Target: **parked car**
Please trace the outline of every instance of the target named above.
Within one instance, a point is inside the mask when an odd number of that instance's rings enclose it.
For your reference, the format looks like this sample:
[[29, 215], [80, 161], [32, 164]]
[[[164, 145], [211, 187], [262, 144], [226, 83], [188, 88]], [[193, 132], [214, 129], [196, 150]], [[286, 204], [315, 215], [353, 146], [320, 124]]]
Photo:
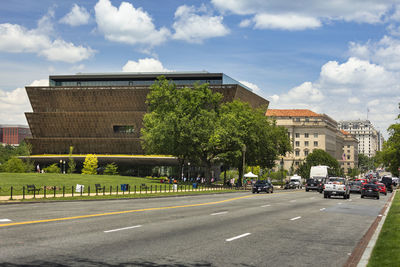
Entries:
[[318, 188], [318, 192], [321, 193], [324, 191], [324, 188], [325, 182], [326, 184], [329, 179], [330, 178], [323, 178], [319, 181]]
[[265, 180], [259, 180], [254, 184], [252, 188], [252, 192], [253, 194], [256, 193], [264, 192], [269, 193], [273, 193], [273, 186], [269, 181]]
[[349, 182], [350, 189], [350, 193], [361, 193], [361, 190], [363, 185], [361, 181], [353, 181]]
[[381, 183], [376, 183], [377, 187], [378, 185], [379, 192], [385, 195], [387, 195], [387, 190], [385, 184]]
[[361, 198], [368, 197], [374, 197], [378, 199], [380, 198], [379, 194], [379, 190], [378, 185], [374, 184], [364, 184], [362, 189], [361, 192]]

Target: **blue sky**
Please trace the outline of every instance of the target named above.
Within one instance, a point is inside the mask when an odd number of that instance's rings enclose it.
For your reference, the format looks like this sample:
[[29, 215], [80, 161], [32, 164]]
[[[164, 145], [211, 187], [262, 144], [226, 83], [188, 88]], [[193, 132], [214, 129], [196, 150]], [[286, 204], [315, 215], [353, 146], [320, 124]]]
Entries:
[[0, 4], [0, 124], [18, 123], [27, 124], [23, 113], [32, 111], [24, 89], [26, 85], [45, 85], [50, 74], [73, 74], [79, 72], [202, 71], [223, 72], [249, 86], [258, 94], [271, 101], [270, 108], [307, 108], [319, 113], [325, 113], [338, 121], [348, 119], [366, 119], [368, 110], [368, 117], [377, 128], [385, 133], [386, 128], [396, 120], [400, 98], [400, 0], [335, 0], [331, 1], [309, 0], [290, 1], [282, 0], [220, 0], [200, 1], [100, 0], [70, 1], [42, 0], [38, 1], [12, 0]]

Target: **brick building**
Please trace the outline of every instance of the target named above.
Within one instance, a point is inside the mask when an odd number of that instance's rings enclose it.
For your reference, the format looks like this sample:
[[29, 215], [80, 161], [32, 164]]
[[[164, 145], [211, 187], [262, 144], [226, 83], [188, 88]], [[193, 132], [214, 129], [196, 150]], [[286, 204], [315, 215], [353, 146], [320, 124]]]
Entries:
[[0, 125], [0, 142], [4, 145], [8, 144], [9, 145], [18, 145], [26, 138], [31, 137], [31, 133], [29, 127], [24, 125]]

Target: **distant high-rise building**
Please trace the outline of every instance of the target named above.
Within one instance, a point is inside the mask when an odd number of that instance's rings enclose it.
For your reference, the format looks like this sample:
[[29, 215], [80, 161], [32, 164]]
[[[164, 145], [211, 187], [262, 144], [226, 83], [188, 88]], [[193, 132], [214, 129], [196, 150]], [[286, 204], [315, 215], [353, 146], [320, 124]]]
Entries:
[[376, 155], [376, 151], [380, 151], [382, 148], [382, 138], [380, 132], [377, 131], [369, 120], [349, 120], [345, 121], [339, 121], [339, 128], [351, 134], [359, 141], [358, 146], [358, 150], [360, 154], [363, 154], [369, 157], [372, 157]]
[[19, 145], [23, 139], [24, 140], [27, 137], [31, 137], [31, 133], [29, 127], [24, 125], [0, 125], [0, 143], [4, 144], [13, 145]]

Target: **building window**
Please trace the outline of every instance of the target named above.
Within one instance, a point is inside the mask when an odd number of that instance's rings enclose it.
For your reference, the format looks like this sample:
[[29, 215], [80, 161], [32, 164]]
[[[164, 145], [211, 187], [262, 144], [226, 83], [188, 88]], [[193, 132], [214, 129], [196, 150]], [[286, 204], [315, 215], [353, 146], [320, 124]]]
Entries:
[[305, 121], [308, 122], [309, 122], [309, 118], [305, 118]]
[[113, 129], [114, 133], [119, 133], [130, 134], [134, 133], [134, 126], [128, 125], [124, 126], [113, 126]]
[[308, 156], [309, 152], [308, 150], [305, 150], [304, 153], [305, 156]]
[[350, 160], [350, 156], [348, 154], [347, 159]]
[[297, 122], [300, 122], [300, 118], [295, 118], [296, 123]]
[[304, 136], [305, 134], [305, 138], [309, 138], [309, 133], [305, 133]]
[[295, 137], [298, 138], [300, 137], [300, 133], [295, 133]]
[[305, 141], [304, 144], [305, 146], [309, 146], [309, 141]]
[[300, 156], [300, 151], [298, 150], [295, 151], [295, 156]]
[[300, 142], [298, 141], [297, 141], [295, 142], [295, 146], [298, 146], [296, 147], [300, 146]]
[[350, 145], [347, 145], [348, 148], [350, 148]]
[[314, 133], [314, 138], [318, 138], [318, 133]]
[[318, 147], [318, 141], [314, 141], [314, 147]]
[[295, 166], [299, 166], [299, 162], [297, 160], [295, 163]]

